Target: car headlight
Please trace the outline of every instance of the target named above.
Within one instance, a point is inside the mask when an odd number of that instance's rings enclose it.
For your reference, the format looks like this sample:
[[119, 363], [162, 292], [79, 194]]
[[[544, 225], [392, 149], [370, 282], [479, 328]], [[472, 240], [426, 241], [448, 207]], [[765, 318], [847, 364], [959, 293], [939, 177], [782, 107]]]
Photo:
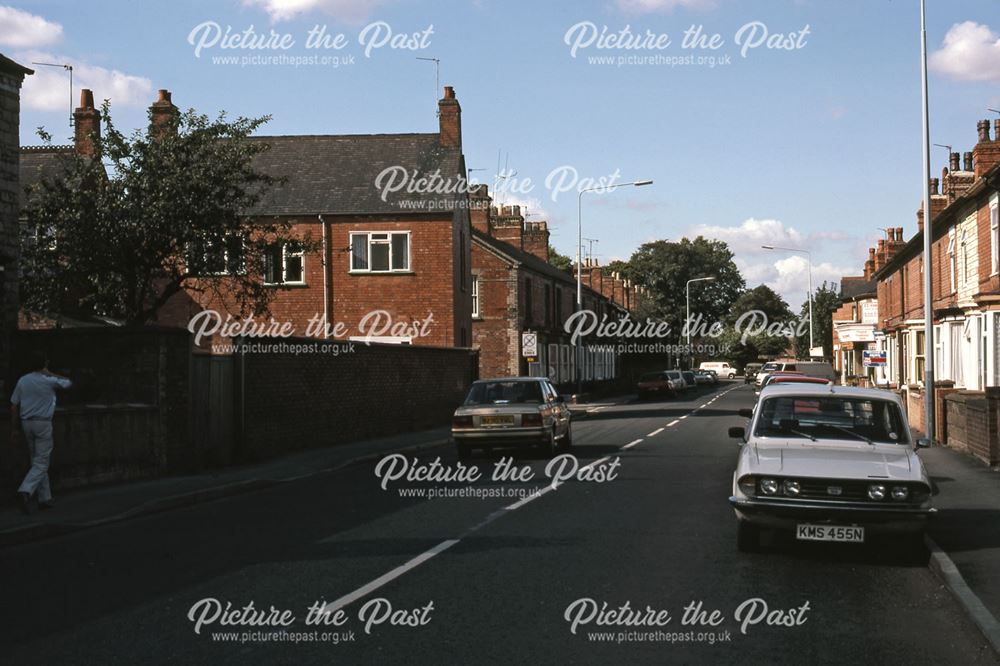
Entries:
[[738, 480], [738, 484], [739, 490], [748, 497], [754, 497], [756, 494], [756, 482], [754, 476], [745, 476]]
[[793, 480], [789, 479], [784, 481], [783, 486], [783, 490], [785, 495], [794, 497], [800, 495], [800, 482]]
[[878, 501], [884, 500], [886, 497], [886, 487], [881, 484], [871, 484], [868, 489], [868, 495], [870, 499]]
[[894, 501], [906, 501], [909, 497], [909, 491], [907, 487], [901, 486], [897, 486], [892, 488], [891, 492], [891, 496]]
[[768, 495], [776, 495], [779, 490], [779, 484], [777, 480], [768, 478], [760, 480], [760, 488], [763, 494]]

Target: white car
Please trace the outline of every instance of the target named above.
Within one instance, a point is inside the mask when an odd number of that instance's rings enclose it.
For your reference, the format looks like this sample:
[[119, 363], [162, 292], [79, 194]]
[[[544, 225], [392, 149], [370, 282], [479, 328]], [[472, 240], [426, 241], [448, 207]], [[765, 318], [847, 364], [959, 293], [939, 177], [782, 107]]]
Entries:
[[756, 551], [761, 529], [792, 530], [798, 540], [862, 543], [875, 534], [906, 535], [918, 549], [929, 515], [935, 512], [930, 503], [932, 486], [916, 449], [929, 446], [928, 440], [912, 440], [899, 396], [889, 391], [827, 385], [781, 384], [765, 387], [754, 410], [740, 410], [740, 414], [749, 418], [748, 427], [731, 427], [728, 434], [742, 441], [730, 499], [738, 520], [738, 550]]

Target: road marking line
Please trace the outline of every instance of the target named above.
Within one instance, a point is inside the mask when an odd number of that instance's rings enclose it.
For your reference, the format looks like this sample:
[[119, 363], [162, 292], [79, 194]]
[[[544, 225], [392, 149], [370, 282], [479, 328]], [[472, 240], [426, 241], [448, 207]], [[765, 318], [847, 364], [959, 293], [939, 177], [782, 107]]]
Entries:
[[680, 417], [679, 416], [679, 420], [683, 420], [689, 417], [687, 416], [689, 415], [685, 415]]
[[701, 405], [696, 409], [702, 409], [706, 407], [707, 407], [708, 403], [706, 403]]
[[679, 421], [679, 419], [675, 419], [667, 424], [667, 427], [670, 427], [678, 423]]
[[553, 485], [549, 485], [534, 493], [525, 497], [518, 501], [503, 508], [507, 511], [513, 511], [518, 509], [530, 502], [557, 488], [563, 482], [558, 482]]
[[647, 434], [647, 437], [652, 437], [657, 435], [663, 431], [665, 429], [662, 427], [655, 430], [652, 432]]
[[332, 613], [367, 595], [444, 551], [459, 543], [460, 539], [451, 539], [442, 542], [433, 548], [419, 555], [402, 565], [379, 577], [351, 593], [325, 605], [322, 612], [328, 614]]
[[629, 449], [644, 441], [643, 438], [639, 438], [621, 447], [624, 451], [624, 449]]
[[594, 466], [610, 460], [610, 456], [606, 456], [602, 458], [594, 461], [584, 466], [580, 467], [580, 471], [588, 469]]

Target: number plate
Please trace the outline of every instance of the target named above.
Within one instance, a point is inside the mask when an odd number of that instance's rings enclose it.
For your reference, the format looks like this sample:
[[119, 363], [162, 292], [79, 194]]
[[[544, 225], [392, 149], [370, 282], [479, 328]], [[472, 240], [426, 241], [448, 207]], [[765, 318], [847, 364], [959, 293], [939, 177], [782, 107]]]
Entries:
[[481, 417], [481, 424], [485, 426], [508, 426], [513, 425], [514, 419], [512, 415], [489, 415]]
[[856, 543], [864, 543], [864, 528], [855, 526], [818, 525], [798, 524], [795, 537], [800, 540], [826, 541]]

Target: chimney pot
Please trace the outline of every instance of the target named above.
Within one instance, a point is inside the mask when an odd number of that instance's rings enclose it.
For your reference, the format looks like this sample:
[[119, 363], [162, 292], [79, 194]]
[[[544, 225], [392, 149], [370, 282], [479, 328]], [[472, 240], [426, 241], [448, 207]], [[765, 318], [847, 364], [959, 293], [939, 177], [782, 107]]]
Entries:
[[100, 140], [100, 112], [95, 109], [93, 93], [90, 89], [82, 89], [80, 101], [81, 106], [73, 112], [74, 124], [74, 148], [77, 155], [92, 157], [97, 154], [97, 144]]
[[171, 102], [171, 94], [169, 90], [163, 89], [158, 90], [158, 102], [162, 102], [169, 103]]
[[950, 171], [953, 172], [960, 170], [960, 154], [957, 152], [952, 152], [950, 155]]
[[994, 120], [994, 141], [1000, 142], [1000, 118]]
[[963, 155], [963, 165], [964, 171], [970, 172], [973, 171], [973, 152], [965, 152]]
[[80, 108], [85, 109], [94, 109], [94, 99], [92, 90], [88, 89], [82, 89], [81, 92], [80, 104]]
[[447, 99], [454, 99], [455, 95], [453, 86], [444, 86], [444, 97]]
[[990, 142], [990, 124], [988, 120], [981, 120], [977, 122], [978, 139], [979, 143]]
[[939, 182], [940, 182], [938, 178], [930, 178], [930, 191], [931, 195], [935, 195], [939, 194]]

